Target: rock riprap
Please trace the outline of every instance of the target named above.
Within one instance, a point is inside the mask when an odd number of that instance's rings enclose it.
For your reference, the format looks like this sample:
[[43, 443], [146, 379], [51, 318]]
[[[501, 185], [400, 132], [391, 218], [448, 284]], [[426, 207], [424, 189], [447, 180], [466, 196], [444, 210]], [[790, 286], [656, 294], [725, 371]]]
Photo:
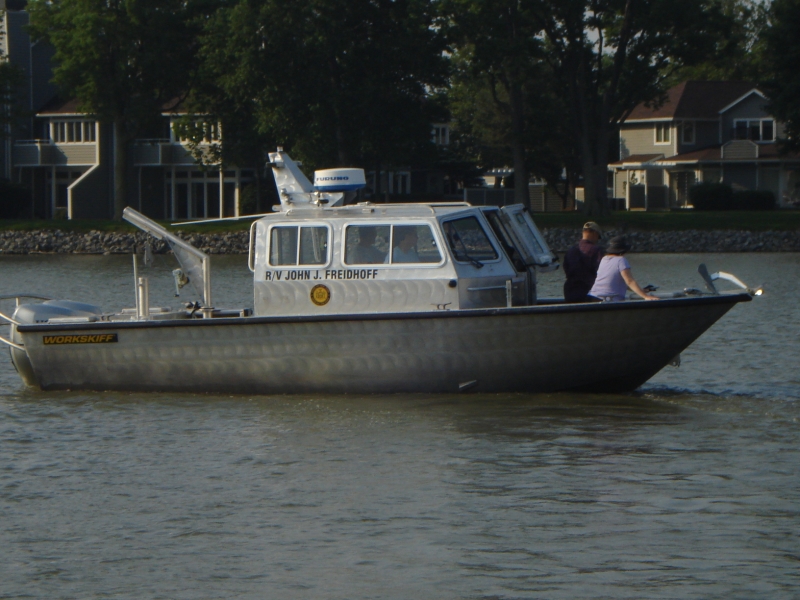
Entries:
[[[715, 252], [800, 252], [800, 231], [765, 231], [755, 232], [731, 230], [685, 230], [681, 231], [628, 231], [624, 233], [632, 246], [632, 252], [663, 253]], [[86, 232], [66, 232], [58, 230], [35, 230], [31, 231], [0, 231], [0, 254], [64, 253], [75, 254], [129, 254], [138, 248], [140, 252], [148, 238], [154, 253], [165, 253], [170, 250], [165, 243], [155, 239], [142, 232], [128, 233], [92, 231]], [[248, 253], [249, 231], [220, 233], [178, 233], [182, 238], [208, 254], [244, 254]], [[567, 228], [544, 228], [543, 233], [552, 250], [562, 254], [579, 239], [581, 231]], [[604, 240], [624, 232], [607, 229], [604, 234]]]

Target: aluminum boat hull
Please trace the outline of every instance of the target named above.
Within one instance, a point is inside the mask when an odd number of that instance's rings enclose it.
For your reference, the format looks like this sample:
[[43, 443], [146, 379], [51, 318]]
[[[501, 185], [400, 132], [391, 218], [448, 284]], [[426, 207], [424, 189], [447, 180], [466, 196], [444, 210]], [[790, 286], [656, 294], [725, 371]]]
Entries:
[[[573, 305], [546, 305], [518, 308], [415, 313], [308, 317], [258, 317], [65, 324], [33, 324], [16, 326], [15, 337], [24, 344], [25, 351], [11, 349], [18, 369], [29, 360], [29, 384], [45, 390], [126, 390], [272, 394], [303, 393], [370, 393], [479, 391], [484, 392], [549, 392], [565, 390], [612, 392], [634, 390], [659, 371], [737, 303], [751, 299], [746, 293], [655, 301]], [[114, 342], [92, 343], [114, 333]]]

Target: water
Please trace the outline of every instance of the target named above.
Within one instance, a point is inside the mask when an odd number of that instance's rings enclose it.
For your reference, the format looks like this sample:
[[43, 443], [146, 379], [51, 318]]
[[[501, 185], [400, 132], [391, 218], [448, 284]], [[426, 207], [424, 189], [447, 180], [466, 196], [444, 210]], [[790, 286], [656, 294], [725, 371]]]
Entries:
[[[800, 579], [800, 461], [798, 349], [800, 255], [632, 255], [636, 279], [675, 288], [702, 283], [694, 272], [699, 261], [766, 287], [766, 295], [733, 310], [683, 354], [683, 366], [664, 370], [638, 392], [625, 395], [543, 395], [243, 397], [109, 393], [42, 393], [23, 390], [5, 353], [0, 353], [0, 598], [796, 598]], [[96, 302], [109, 308], [134, 304], [129, 257], [0, 257], [0, 294], [27, 291]], [[249, 274], [241, 256], [214, 260], [215, 297], [217, 305], [251, 306]], [[169, 263], [163, 262], [151, 274], [152, 305], [174, 305]], [[543, 295], [555, 295], [561, 282], [559, 275], [544, 275]], [[597, 352], [611, 351], [602, 340], [586, 339]]]

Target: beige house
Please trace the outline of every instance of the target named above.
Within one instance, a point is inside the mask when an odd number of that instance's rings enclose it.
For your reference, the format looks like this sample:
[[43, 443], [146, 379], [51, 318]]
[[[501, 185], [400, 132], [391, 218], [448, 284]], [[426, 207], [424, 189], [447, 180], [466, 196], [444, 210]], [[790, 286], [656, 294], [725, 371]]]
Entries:
[[[78, 110], [75, 100], [65, 102], [55, 99], [36, 112], [32, 139], [14, 140], [12, 152], [12, 164], [14, 180], [25, 185], [31, 192], [33, 200], [33, 214], [47, 219], [60, 215], [67, 218], [109, 218], [113, 213], [113, 132], [110, 125], [104, 125]], [[242, 209], [243, 190], [254, 183], [254, 170], [235, 167], [221, 168], [217, 165], [198, 165], [191, 153], [187, 141], [176, 135], [174, 125], [182, 115], [170, 109], [162, 114], [161, 131], [153, 132], [153, 137], [136, 139], [129, 154], [128, 168], [129, 194], [127, 204], [152, 217], [163, 219], [195, 219], [238, 216]], [[219, 128], [213, 123], [208, 128], [208, 135], [201, 145], [209, 146], [219, 141]]]
[[768, 190], [773, 192], [780, 206], [789, 206], [800, 200], [800, 155], [780, 156], [776, 140], [784, 134], [783, 126], [770, 115], [767, 109], [768, 99], [756, 86], [747, 82], [723, 81], [687, 81], [668, 90], [666, 103], [658, 107], [638, 106], [620, 126], [620, 160], [609, 165], [613, 178], [613, 197], [624, 199], [625, 206], [632, 210], [660, 210], [689, 206], [689, 189], [699, 182], [724, 182], [739, 190]]
[[[27, 31], [28, 19], [25, 0], [0, 0], [0, 60], [8, 61], [20, 69], [26, 80], [19, 93], [18, 102], [29, 116], [7, 130], [0, 140], [0, 176], [29, 189], [31, 202], [22, 212], [26, 217], [109, 218], [113, 215], [113, 133], [111, 127], [80, 111], [75, 100], [62, 101], [56, 97], [57, 90], [52, 83], [52, 49], [45, 44], [32, 42]], [[162, 219], [184, 219], [238, 216], [256, 196], [248, 188], [255, 185], [256, 174], [254, 168], [222, 167], [218, 164], [199, 165], [191, 154], [188, 142], [177, 136], [173, 126], [183, 115], [180, 110], [165, 107], [159, 127], [134, 142], [129, 151], [127, 204], [152, 217]], [[216, 123], [208, 124], [206, 138], [200, 146], [208, 147], [219, 141], [220, 131]]]

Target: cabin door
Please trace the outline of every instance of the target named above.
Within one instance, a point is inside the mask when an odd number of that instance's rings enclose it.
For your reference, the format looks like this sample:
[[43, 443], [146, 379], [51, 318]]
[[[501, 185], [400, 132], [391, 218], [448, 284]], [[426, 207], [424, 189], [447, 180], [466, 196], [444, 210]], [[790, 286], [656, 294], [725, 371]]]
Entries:
[[558, 259], [550, 250], [544, 238], [534, 223], [527, 209], [521, 203], [499, 208], [501, 217], [512, 239], [514, 247], [519, 253], [523, 261], [527, 267], [535, 267], [538, 271], [545, 272], [553, 271], [558, 268]]

